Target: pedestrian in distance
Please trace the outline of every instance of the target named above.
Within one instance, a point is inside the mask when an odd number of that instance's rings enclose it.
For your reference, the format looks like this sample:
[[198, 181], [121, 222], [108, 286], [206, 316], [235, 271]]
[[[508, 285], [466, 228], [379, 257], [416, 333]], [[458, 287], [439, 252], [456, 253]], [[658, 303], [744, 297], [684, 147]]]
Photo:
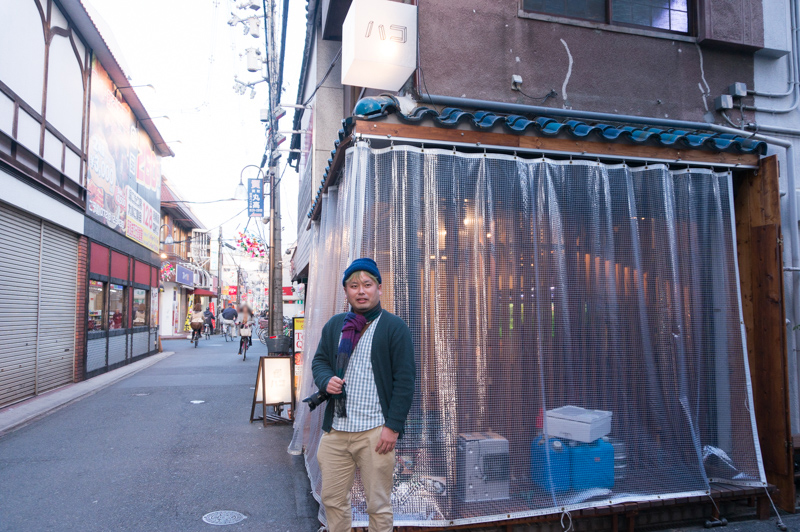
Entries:
[[190, 342], [194, 342], [196, 335], [199, 336], [202, 334], [202, 329], [204, 324], [205, 318], [202, 305], [200, 303], [196, 303], [193, 308], [190, 321], [190, 326], [192, 330], [192, 334], [190, 338]]
[[212, 335], [214, 332], [214, 314], [210, 311], [210, 307], [207, 307], [204, 312], [204, 316], [205, 320], [209, 327], [209, 331], [210, 331]]
[[322, 477], [321, 501], [325, 508], [329, 532], [347, 532], [351, 531], [352, 515], [350, 492], [353, 485], [356, 468], [360, 470], [366, 498], [370, 532], [390, 532], [394, 527], [391, 501], [396, 441], [403, 435], [405, 422], [413, 400], [415, 376], [414, 348], [409, 328], [401, 318], [382, 309], [380, 303], [382, 280], [377, 264], [370, 258], [356, 259], [345, 271], [342, 282], [351, 312], [335, 315], [323, 327], [319, 344], [312, 362], [312, 371], [315, 385], [330, 395], [326, 405], [317, 457]]

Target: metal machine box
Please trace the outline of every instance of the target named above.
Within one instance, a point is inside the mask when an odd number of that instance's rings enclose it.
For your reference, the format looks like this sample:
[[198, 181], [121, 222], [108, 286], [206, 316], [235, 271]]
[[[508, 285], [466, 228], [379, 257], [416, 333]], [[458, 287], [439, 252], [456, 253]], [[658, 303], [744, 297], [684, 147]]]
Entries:
[[509, 449], [508, 440], [493, 432], [461, 433], [457, 441], [457, 490], [460, 498], [465, 502], [487, 501], [509, 499], [510, 470]]

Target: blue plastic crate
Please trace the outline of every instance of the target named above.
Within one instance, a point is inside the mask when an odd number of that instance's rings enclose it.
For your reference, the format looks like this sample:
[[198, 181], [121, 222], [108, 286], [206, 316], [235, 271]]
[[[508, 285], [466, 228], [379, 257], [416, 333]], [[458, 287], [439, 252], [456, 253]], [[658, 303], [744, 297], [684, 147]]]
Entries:
[[614, 488], [614, 449], [612, 444], [601, 438], [591, 443], [570, 442], [568, 446], [571, 466], [570, 473], [570, 482], [572, 490], [582, 490], [594, 488]]
[[[557, 438], [550, 438], [546, 447], [545, 445], [544, 436], [539, 436], [533, 442], [531, 448], [531, 478], [532, 482], [548, 491], [552, 491], [557, 493], [570, 490], [571, 485], [570, 475], [571, 469], [570, 450], [566, 442]], [[550, 469], [547, 468], [548, 462], [548, 452]]]

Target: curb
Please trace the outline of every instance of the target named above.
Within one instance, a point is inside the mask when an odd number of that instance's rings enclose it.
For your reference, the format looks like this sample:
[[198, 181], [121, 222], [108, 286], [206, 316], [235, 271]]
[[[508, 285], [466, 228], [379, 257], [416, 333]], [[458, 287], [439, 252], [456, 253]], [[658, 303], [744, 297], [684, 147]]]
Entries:
[[89, 396], [163, 360], [172, 355], [175, 351], [168, 351], [153, 355], [144, 359], [90, 379], [76, 383], [69, 384], [0, 410], [0, 438], [12, 432], [46, 416], [64, 407]]

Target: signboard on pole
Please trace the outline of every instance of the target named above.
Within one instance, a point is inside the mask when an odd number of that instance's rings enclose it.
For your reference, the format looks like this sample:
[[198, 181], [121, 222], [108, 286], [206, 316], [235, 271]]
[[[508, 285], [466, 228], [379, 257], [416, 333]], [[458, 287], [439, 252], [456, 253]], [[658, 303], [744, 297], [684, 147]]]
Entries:
[[188, 286], [194, 286], [194, 277], [193, 272], [189, 269], [184, 267], [179, 264], [177, 266], [176, 277], [176, 281], [181, 284]]
[[259, 179], [248, 179], [248, 194], [247, 199], [248, 217], [256, 217], [260, 218], [264, 216], [263, 180]]

